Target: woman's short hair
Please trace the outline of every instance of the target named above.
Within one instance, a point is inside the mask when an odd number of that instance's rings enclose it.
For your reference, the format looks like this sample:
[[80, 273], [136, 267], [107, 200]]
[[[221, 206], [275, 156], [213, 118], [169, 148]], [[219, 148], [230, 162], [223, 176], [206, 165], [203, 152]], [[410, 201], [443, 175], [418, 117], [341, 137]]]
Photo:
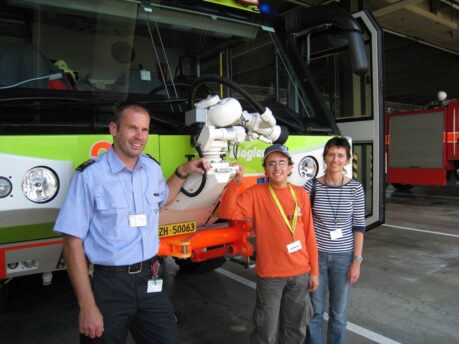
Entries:
[[334, 137], [327, 141], [327, 142], [324, 148], [323, 155], [324, 160], [328, 152], [331, 147], [334, 147], [345, 148], [348, 161], [351, 157], [351, 146], [348, 140], [344, 137], [336, 136], [338, 137]]

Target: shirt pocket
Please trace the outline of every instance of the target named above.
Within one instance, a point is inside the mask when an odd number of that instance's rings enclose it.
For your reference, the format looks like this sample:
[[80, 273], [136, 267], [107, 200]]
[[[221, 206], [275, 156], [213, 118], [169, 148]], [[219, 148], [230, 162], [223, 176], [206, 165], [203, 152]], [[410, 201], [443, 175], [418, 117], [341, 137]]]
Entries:
[[147, 205], [148, 203], [148, 208], [152, 210], [155, 214], [159, 212], [160, 204], [162, 200], [160, 193], [150, 193], [146, 195]]
[[127, 202], [124, 198], [123, 195], [110, 195], [104, 196], [100, 195], [95, 197], [95, 208], [97, 212], [111, 212], [109, 211], [115, 212], [118, 210], [123, 209], [127, 209], [128, 207]]
[[125, 238], [125, 231], [128, 227], [128, 223], [129, 207], [123, 194], [102, 194], [100, 195], [96, 195], [95, 200], [95, 213], [94, 224], [99, 234], [109, 239], [114, 243], [122, 242]]

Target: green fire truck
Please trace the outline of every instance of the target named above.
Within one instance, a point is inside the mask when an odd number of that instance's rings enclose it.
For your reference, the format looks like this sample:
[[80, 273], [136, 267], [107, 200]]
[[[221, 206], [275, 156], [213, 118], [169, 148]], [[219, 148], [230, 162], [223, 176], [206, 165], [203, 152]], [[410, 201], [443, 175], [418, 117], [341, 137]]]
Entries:
[[363, 183], [366, 195], [367, 225], [371, 228], [384, 221], [383, 168], [383, 127], [381, 31], [371, 15], [364, 11], [351, 14], [335, 4], [284, 10], [266, 2], [220, 1], [50, 0], [5, 0], [0, 5], [0, 279], [3, 291], [12, 278], [33, 274], [42, 274], [44, 283], [50, 283], [53, 271], [65, 269], [61, 237], [52, 229], [75, 168], [85, 161], [109, 150], [112, 141], [108, 133], [108, 124], [116, 104], [128, 101], [142, 103], [151, 110], [151, 130], [146, 152], [159, 161], [166, 177], [172, 174], [175, 166], [189, 159], [205, 155], [214, 165], [205, 180], [197, 175], [189, 178], [176, 202], [160, 212], [161, 255], [174, 257], [182, 269], [212, 269], [223, 264], [227, 258], [236, 256], [249, 257], [254, 252], [248, 239], [250, 230], [239, 224], [228, 223], [218, 218], [218, 200], [234, 173], [231, 162], [244, 164], [247, 184], [265, 182], [261, 162], [263, 151], [271, 142], [286, 142], [296, 164], [290, 182], [300, 185], [323, 172], [322, 151], [324, 143], [334, 134], [352, 138], [354, 161], [348, 172]]

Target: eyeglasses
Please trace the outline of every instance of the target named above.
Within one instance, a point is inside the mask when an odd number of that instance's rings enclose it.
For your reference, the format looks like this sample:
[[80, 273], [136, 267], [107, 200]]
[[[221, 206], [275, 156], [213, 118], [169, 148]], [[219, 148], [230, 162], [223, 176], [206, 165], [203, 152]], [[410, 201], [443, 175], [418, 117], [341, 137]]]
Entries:
[[277, 165], [280, 168], [284, 168], [288, 166], [288, 162], [283, 160], [277, 162], [275, 161], [270, 161], [266, 163], [266, 166], [271, 169], [275, 168]]

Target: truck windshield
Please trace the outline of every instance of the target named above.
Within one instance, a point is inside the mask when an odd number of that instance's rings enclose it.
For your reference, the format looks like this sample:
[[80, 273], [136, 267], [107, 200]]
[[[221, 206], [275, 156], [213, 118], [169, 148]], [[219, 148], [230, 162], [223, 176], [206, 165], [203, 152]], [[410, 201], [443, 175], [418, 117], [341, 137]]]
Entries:
[[[105, 129], [114, 104], [128, 100], [142, 102], [151, 107], [153, 116], [152, 130], [161, 133], [186, 133], [183, 113], [192, 106], [188, 101], [194, 79], [210, 74], [223, 76], [237, 83], [265, 106], [271, 107], [280, 124], [287, 126], [292, 133], [304, 132], [305, 122], [314, 120], [314, 113], [310, 108], [307, 95], [301, 88], [296, 72], [291, 68], [272, 27], [252, 23], [240, 18], [226, 18], [196, 10], [155, 4], [145, 6], [136, 2], [115, 0], [93, 1], [24, 0], [2, 2], [0, 14], [0, 105], [3, 116], [0, 133], [42, 132], [44, 127], [48, 132], [92, 132]], [[210, 82], [195, 92], [196, 98], [202, 98], [210, 94], [217, 94], [221, 97], [232, 96], [238, 98], [247, 111], [254, 111], [237, 92], [219, 83]]]

